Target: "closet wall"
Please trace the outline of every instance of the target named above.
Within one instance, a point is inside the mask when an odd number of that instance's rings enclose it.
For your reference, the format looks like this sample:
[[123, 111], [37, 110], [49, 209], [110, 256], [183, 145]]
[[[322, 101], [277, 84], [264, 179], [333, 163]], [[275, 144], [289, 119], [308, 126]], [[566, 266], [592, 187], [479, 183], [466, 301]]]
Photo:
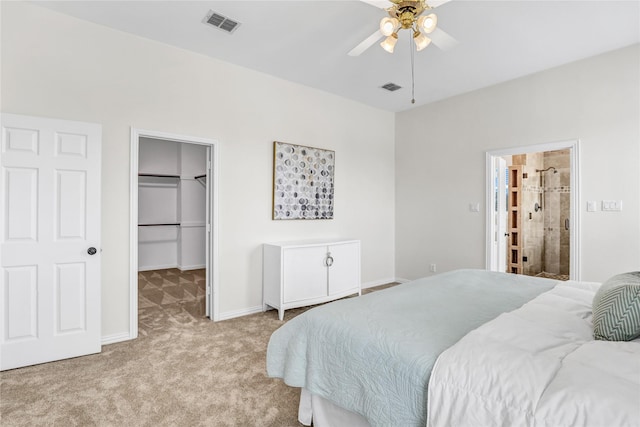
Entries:
[[207, 147], [194, 144], [186, 144], [169, 141], [141, 138], [139, 146], [138, 229], [138, 271], [171, 268], [187, 270], [205, 267], [205, 253], [206, 182], [204, 177], [196, 178], [206, 173]]

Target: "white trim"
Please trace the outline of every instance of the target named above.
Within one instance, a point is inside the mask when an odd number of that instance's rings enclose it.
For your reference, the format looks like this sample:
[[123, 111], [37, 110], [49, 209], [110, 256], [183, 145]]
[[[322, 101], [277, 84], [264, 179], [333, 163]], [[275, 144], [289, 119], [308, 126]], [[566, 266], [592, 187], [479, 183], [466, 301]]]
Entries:
[[582, 234], [581, 223], [581, 217], [580, 212], [581, 208], [580, 185], [581, 180], [580, 165], [580, 147], [579, 140], [574, 140], [575, 144], [572, 147], [570, 162], [571, 171], [572, 171], [570, 178], [571, 193], [570, 216], [570, 277], [574, 280], [581, 281], [581, 249], [579, 236]]
[[182, 266], [175, 264], [168, 264], [164, 265], [159, 265], [139, 267], [138, 272], [169, 269], [178, 269], [182, 271], [186, 271], [193, 270], [202, 269], [206, 268], [206, 264], [190, 265], [186, 266]]
[[130, 336], [130, 333], [126, 332], [122, 332], [124, 333], [111, 334], [111, 335], [102, 336], [101, 341], [101, 345], [107, 345], [125, 341], [132, 339]]
[[[148, 271], [157, 270], [171, 269], [176, 268], [180, 268], [175, 264], [164, 264], [162, 265], [158, 265], [148, 266], [138, 267], [138, 272]], [[140, 242], [143, 243], [145, 242]]]
[[142, 129], [131, 127], [130, 142], [131, 147], [130, 155], [130, 254], [129, 331], [129, 339], [135, 339], [138, 335], [138, 286], [137, 282], [138, 264], [138, 187], [139, 141], [141, 137], [187, 143], [206, 145], [210, 147], [213, 158], [212, 167], [209, 177], [213, 185], [210, 191], [210, 203], [209, 210], [212, 223], [212, 235], [209, 254], [210, 262], [209, 282], [212, 290], [210, 294], [211, 319], [215, 321], [219, 320], [219, 312], [218, 291], [219, 283], [218, 260], [218, 187], [219, 173], [218, 162], [219, 144], [217, 140]]
[[[228, 320], [234, 318], [250, 315], [258, 313], [263, 312], [263, 306], [257, 306], [250, 308], [230, 311], [228, 312], [220, 313], [218, 320]], [[373, 281], [367, 282], [360, 287], [364, 289], [382, 285], [392, 283], [404, 283], [409, 282], [409, 280], [400, 278], [390, 278], [386, 279], [381, 279]], [[270, 306], [267, 311], [274, 310], [278, 311]], [[345, 296], [351, 295], [355, 295], [352, 291]]]
[[396, 278], [395, 281], [401, 284], [404, 283], [410, 282], [411, 280], [403, 278]]
[[492, 150], [486, 151], [486, 180], [485, 184], [486, 198], [486, 213], [485, 238], [486, 242], [485, 257], [485, 268], [490, 271], [492, 267], [493, 245], [492, 241], [495, 231], [494, 210], [495, 198], [492, 190], [495, 177], [494, 158], [511, 155], [569, 149], [571, 162], [570, 175], [571, 196], [570, 205], [570, 279], [579, 281], [581, 277], [581, 258], [580, 237], [581, 233], [580, 212], [581, 207], [580, 200], [580, 184], [581, 180], [580, 167], [579, 139], [554, 142]]
[[494, 158], [513, 154], [504, 154], [503, 152], [491, 151], [486, 151], [486, 163], [485, 167], [486, 177], [485, 185], [486, 199], [485, 203], [486, 209], [485, 242], [486, 246], [485, 259], [485, 269], [491, 271], [497, 263], [493, 263], [493, 258], [497, 255], [493, 241], [496, 231], [494, 213], [494, 207], [496, 203], [495, 195], [493, 190], [496, 177], [495, 171], [496, 167], [496, 162]]
[[245, 309], [236, 310], [220, 313], [216, 321], [228, 320], [234, 318], [255, 314], [263, 312], [263, 305], [257, 306]]
[[202, 269], [206, 268], [206, 264], [200, 264], [202, 265], [197, 265], [181, 266], [177, 266], [177, 268], [181, 271], [188, 271], [193, 270]]
[[211, 248], [211, 253], [209, 259], [210, 263], [211, 289], [210, 301], [211, 319], [215, 321], [221, 320], [219, 313], [219, 269], [218, 265], [219, 255], [219, 233], [218, 208], [219, 204], [218, 200], [219, 190], [219, 145], [216, 141], [211, 147], [210, 160], [211, 160], [210, 175], [210, 180], [213, 185], [210, 191], [210, 204], [211, 236], [213, 237], [210, 244]]
[[130, 288], [129, 293], [129, 339], [135, 339], [138, 335], [138, 230], [138, 169], [139, 161], [138, 157], [139, 141], [139, 131], [132, 127], [130, 138], [130, 217], [130, 232], [129, 236], [130, 242], [130, 275], [129, 284]]
[[393, 278], [388, 278], [384, 279], [380, 279], [363, 283], [362, 282], [361, 289], [366, 289], [379, 286], [388, 284], [396, 282], [398, 282], [398, 280]]

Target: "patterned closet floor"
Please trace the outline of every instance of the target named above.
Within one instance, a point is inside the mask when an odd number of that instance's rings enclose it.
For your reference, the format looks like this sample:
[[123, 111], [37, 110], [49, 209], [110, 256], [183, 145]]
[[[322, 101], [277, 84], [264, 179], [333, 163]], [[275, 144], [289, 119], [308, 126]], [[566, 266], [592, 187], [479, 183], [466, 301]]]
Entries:
[[141, 334], [145, 334], [154, 329], [158, 329], [166, 322], [189, 323], [196, 319], [205, 317], [205, 298], [206, 294], [205, 283], [205, 269], [194, 270], [182, 272], [178, 269], [166, 269], [138, 272], [138, 305], [139, 329]]

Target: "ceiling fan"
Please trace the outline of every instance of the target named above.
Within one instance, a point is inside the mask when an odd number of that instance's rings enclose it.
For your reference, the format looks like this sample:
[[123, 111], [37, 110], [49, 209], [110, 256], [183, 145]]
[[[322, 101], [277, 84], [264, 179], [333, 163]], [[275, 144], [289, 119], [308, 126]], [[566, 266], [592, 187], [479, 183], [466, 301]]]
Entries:
[[[384, 10], [390, 15], [381, 19], [379, 29], [360, 43], [347, 54], [351, 56], [358, 56], [382, 38], [386, 37], [384, 41], [379, 45], [388, 52], [392, 54], [398, 38], [398, 31], [405, 29], [412, 31], [414, 43], [417, 51], [424, 49], [432, 42], [442, 50], [448, 50], [458, 44], [457, 40], [441, 29], [437, 27], [437, 17], [433, 12], [423, 16], [423, 13], [449, 1], [450, 0], [432, 0], [428, 5], [426, 0], [360, 0]], [[390, 7], [389, 2], [393, 3]], [[425, 34], [429, 34], [428, 38]]]

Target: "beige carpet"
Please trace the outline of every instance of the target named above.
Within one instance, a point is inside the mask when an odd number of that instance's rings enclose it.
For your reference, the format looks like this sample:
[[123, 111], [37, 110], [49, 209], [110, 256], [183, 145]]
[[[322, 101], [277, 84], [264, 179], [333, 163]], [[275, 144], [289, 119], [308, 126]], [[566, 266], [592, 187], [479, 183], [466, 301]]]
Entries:
[[[203, 317], [176, 298], [174, 302], [156, 304], [155, 315], [151, 316], [152, 306], [141, 307], [140, 332], [138, 339], [103, 347], [103, 353], [3, 372], [0, 376], [0, 426], [37, 426], [41, 425], [78, 426], [196, 426], [299, 426], [297, 419], [298, 390], [287, 386], [281, 380], [267, 378], [265, 372], [266, 346], [271, 333], [281, 325], [276, 310], [215, 323]], [[298, 309], [286, 311], [285, 321], [306, 310]]]

